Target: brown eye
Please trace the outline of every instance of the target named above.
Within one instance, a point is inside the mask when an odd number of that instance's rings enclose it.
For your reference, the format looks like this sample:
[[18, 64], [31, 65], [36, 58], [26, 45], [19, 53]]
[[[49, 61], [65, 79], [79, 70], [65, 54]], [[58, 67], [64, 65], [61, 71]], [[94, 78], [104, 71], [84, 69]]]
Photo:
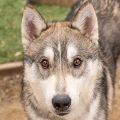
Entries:
[[48, 69], [49, 67], [49, 63], [47, 59], [43, 59], [41, 62], [41, 66], [45, 69]]
[[73, 62], [73, 66], [76, 68], [81, 66], [82, 62], [83, 61], [79, 58], [75, 58]]

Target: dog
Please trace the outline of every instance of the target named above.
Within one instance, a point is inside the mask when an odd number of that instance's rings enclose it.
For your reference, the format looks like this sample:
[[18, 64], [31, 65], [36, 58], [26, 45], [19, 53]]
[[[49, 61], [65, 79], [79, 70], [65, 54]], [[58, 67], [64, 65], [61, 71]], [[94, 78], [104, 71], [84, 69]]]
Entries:
[[[114, 91], [115, 76], [116, 64], [120, 49], [119, 32], [116, 24], [119, 23], [117, 11], [120, 6], [116, 6], [113, 13], [115, 18], [108, 16], [102, 19], [102, 18], [106, 13], [101, 15], [101, 11], [97, 16], [94, 7], [94, 3], [84, 2], [84, 4], [80, 5], [76, 13], [73, 8], [70, 17], [70, 13], [65, 21], [61, 22], [57, 22], [47, 23], [44, 19], [32, 6], [28, 5], [24, 8], [22, 22], [22, 41], [24, 52], [24, 73], [22, 83], [22, 96], [23, 102], [28, 119], [29, 120], [97, 120], [105, 120], [109, 119], [109, 114], [111, 110], [112, 102]], [[114, 21], [115, 24], [112, 23]]]

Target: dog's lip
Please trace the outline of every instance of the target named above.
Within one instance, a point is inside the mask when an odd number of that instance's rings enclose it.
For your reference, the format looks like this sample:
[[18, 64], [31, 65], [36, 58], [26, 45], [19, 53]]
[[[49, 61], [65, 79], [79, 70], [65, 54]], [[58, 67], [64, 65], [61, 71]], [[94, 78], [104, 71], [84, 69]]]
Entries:
[[70, 110], [66, 110], [68, 111], [55, 111], [56, 114], [60, 116], [63, 116], [69, 114]]

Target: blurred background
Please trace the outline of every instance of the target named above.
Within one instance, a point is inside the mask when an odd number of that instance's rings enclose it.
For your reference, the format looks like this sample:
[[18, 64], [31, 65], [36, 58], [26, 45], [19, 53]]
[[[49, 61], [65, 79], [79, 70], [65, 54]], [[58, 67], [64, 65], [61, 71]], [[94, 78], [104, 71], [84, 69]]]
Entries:
[[[73, 3], [77, 1], [78, 0], [25, 0], [27, 1], [19, 0], [0, 0], [0, 120], [26, 120], [26, 118], [20, 98], [21, 89], [20, 85], [22, 77], [22, 62], [23, 58], [22, 54], [21, 35], [21, 24], [22, 12], [24, 5], [29, 3], [34, 5], [46, 20], [49, 21], [64, 20], [70, 9], [70, 7]], [[120, 63], [118, 63], [117, 78], [116, 91], [114, 103], [113, 107], [113, 111], [111, 115], [111, 120], [119, 120], [120, 118], [120, 106], [119, 108], [120, 103], [119, 98], [120, 100]]]

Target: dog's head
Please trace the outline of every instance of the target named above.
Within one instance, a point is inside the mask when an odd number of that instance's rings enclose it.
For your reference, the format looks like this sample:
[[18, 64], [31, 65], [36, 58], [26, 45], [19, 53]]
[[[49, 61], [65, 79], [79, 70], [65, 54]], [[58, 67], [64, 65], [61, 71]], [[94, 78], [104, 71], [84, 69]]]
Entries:
[[67, 114], [66, 116], [73, 113], [78, 110], [80, 110], [82, 115], [89, 105], [90, 101], [93, 99], [96, 82], [100, 77], [102, 68], [101, 63], [99, 59], [99, 54], [98, 47], [99, 49], [98, 38], [98, 24], [96, 15], [94, 9], [91, 4], [87, 4], [82, 8], [78, 12], [73, 20], [74, 21], [50, 23], [47, 23], [36, 10], [30, 7], [25, 7], [23, 14], [22, 25], [22, 39], [25, 57], [25, 66], [24, 81], [29, 84], [29, 91], [31, 91], [37, 103], [43, 107], [45, 106], [47, 110], [54, 113], [59, 115], [63, 115]]

